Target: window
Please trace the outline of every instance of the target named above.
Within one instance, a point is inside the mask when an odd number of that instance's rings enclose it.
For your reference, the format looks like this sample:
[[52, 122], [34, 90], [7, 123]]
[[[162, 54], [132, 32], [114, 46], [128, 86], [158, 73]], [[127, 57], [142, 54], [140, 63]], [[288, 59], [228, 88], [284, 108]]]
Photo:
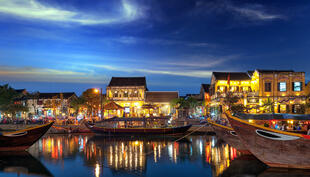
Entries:
[[124, 97], [128, 97], [128, 92], [126, 90], [124, 93]]
[[271, 83], [269, 82], [267, 83], [265, 83], [265, 92], [271, 92]]
[[293, 82], [293, 91], [302, 91], [302, 82]]
[[138, 97], [138, 91], [136, 89], [133, 94], [133, 97]]
[[231, 86], [230, 89], [231, 92], [238, 92], [238, 87], [236, 86]]
[[285, 92], [287, 90], [286, 87], [286, 82], [279, 82], [278, 85], [278, 91], [283, 92]]
[[242, 86], [242, 91], [245, 92], [246, 92], [250, 91], [250, 87], [248, 87], [244, 86], [243, 88]]
[[113, 98], [114, 97], [118, 97], [118, 92], [116, 91], [115, 90]]
[[226, 92], [226, 86], [219, 86], [218, 88], [218, 92]]

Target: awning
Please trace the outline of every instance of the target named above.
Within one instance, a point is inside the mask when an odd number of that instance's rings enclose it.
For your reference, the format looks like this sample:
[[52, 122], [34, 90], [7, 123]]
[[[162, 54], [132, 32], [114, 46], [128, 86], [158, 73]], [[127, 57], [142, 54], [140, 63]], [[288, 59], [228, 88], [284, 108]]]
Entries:
[[123, 107], [112, 101], [108, 103], [104, 106], [105, 111], [106, 110], [114, 110], [125, 109]]

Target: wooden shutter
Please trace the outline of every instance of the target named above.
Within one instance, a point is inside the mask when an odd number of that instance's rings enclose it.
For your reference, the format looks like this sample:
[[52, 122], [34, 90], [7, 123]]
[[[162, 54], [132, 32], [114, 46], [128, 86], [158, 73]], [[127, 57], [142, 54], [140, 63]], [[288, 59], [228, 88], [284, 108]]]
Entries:
[[294, 91], [294, 82], [292, 82], [292, 91]]

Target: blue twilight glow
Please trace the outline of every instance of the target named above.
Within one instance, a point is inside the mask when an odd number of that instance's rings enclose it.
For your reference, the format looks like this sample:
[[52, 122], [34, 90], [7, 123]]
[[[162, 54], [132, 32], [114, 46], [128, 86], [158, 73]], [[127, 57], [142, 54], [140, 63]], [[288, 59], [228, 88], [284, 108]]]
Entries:
[[163, 1], [151, 0], [146, 1], [138, 0], [78, 0], [0, 0], [0, 78], [1, 84], [8, 83], [15, 87], [27, 89], [31, 91], [75, 91], [79, 94], [88, 87], [104, 87], [112, 76], [146, 76], [149, 89], [154, 90], [179, 90], [181, 94], [199, 92], [200, 83], [209, 83], [211, 71], [244, 71], [257, 68], [274, 69], [292, 69], [310, 73], [309, 65], [310, 25], [310, 2], [305, 0], [295, 1], [262, 1], [244, 0], [240, 1], [218, 0], [213, 1], [191, 0], [167, 0]]

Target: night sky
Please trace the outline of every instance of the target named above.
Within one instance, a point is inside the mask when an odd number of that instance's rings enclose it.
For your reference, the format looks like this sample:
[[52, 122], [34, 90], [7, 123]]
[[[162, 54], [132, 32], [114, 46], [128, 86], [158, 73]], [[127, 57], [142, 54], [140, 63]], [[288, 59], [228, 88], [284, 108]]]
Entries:
[[87, 88], [96, 87], [105, 87], [113, 76], [125, 77], [130, 76], [146, 76], [149, 90], [156, 91], [171, 90], [178, 90], [180, 94], [191, 93], [199, 93], [200, 83], [209, 83], [212, 71], [244, 71], [256, 69], [292, 69], [296, 71], [306, 71], [306, 81], [310, 75], [310, 1], [306, 0], [257, 1], [251, 0], [234, 1], [222, 0], [217, 1], [173, 0], [146, 0], [142, 1], [128, 0], [32, 0], [0, 0], [0, 84], [8, 83], [15, 88], [25, 88], [30, 91], [51, 92], [75, 91], [78, 95]]

